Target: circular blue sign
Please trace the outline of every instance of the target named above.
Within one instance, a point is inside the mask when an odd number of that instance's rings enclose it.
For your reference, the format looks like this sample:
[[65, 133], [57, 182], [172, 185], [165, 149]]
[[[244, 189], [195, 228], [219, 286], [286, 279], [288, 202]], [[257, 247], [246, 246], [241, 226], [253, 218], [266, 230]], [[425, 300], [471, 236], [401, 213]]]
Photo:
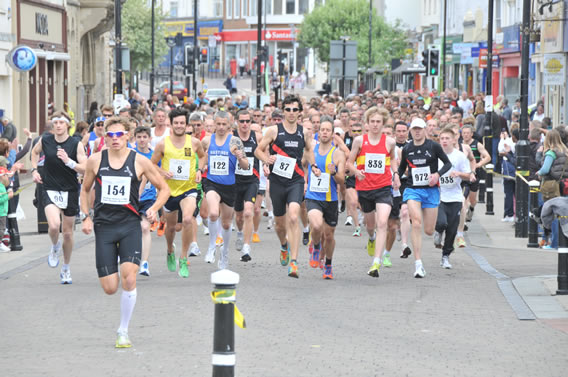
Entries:
[[26, 72], [32, 70], [35, 66], [38, 59], [36, 54], [34, 50], [26, 45], [20, 45], [13, 48], [7, 56], [8, 63], [13, 69], [22, 72]]

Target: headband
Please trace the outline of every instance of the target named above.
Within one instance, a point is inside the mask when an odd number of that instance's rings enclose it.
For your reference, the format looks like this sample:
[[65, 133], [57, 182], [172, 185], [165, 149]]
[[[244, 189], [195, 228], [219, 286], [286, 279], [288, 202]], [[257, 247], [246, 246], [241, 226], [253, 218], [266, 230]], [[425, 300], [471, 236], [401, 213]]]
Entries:
[[68, 119], [64, 117], [55, 117], [51, 119], [52, 122], [59, 121], [63, 121], [69, 124], [70, 123]]

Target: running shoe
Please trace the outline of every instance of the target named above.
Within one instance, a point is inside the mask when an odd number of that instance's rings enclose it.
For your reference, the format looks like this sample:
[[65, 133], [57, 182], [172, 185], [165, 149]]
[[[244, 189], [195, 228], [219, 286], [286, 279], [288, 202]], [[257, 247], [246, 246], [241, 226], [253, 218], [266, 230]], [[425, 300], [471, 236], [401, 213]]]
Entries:
[[502, 219], [501, 218], [501, 222], [515, 223], [513, 222], [515, 222], [515, 218], [512, 216], [507, 216]]
[[142, 275], [147, 276], [149, 277], [150, 275], [149, 270], [149, 266], [148, 261], [143, 261], [140, 266], [139, 274]]
[[312, 254], [309, 261], [309, 265], [313, 268], [315, 268], [319, 267], [320, 258], [321, 244], [319, 249], [315, 247], [314, 246]]
[[3, 242], [0, 242], [0, 252], [5, 253], [7, 253], [11, 251], [10, 247], [6, 246]]
[[216, 239], [216, 246], [220, 247], [223, 246], [224, 242], [223, 238], [219, 235], [218, 235]]
[[308, 245], [308, 249], [310, 256], [313, 253], [314, 245], [312, 240], [310, 238], [310, 241]]
[[467, 210], [466, 215], [466, 219], [465, 217], [466, 222], [471, 222], [472, 220], [473, 215], [473, 211], [470, 206]]
[[460, 236], [456, 237], [456, 243], [457, 247], [462, 248], [466, 247], [466, 242], [463, 236]]
[[360, 224], [364, 224], [364, 215], [360, 210], [358, 213], [358, 223]]
[[160, 237], [164, 235], [166, 226], [165, 222], [161, 221], [160, 222], [157, 231], [157, 235]]
[[183, 278], [187, 278], [189, 277], [188, 264], [187, 258], [179, 258], [179, 268], [178, 275]]
[[411, 249], [407, 246], [402, 250], [400, 258], [406, 259], [407, 258], [412, 254]]
[[328, 280], [332, 280], [333, 278], [333, 276], [332, 265], [326, 265], [322, 276], [324, 280], [325, 279]]
[[269, 217], [267, 227], [268, 231], [269, 230], [274, 226], [274, 219], [273, 217]]
[[70, 269], [64, 270], [62, 269], [60, 273], [61, 283], [62, 284], [72, 284], [72, 279]]
[[119, 332], [117, 335], [117, 339], [115, 344], [115, 348], [130, 348], [132, 345], [127, 332]]
[[259, 243], [260, 241], [260, 239], [258, 233], [253, 233], [252, 240], [253, 243]]
[[452, 266], [449, 261], [449, 256], [443, 256], [440, 264], [442, 268], [447, 269], [451, 269], [452, 267]]
[[290, 277], [299, 278], [298, 268], [297, 263], [296, 261], [291, 261], [290, 264], [288, 272], [288, 276]]
[[152, 223], [150, 228], [150, 232], [152, 232], [156, 231], [159, 225], [159, 221], [156, 221]]
[[377, 263], [375, 261], [368, 272], [368, 275], [372, 277], [378, 278], [379, 276], [380, 263]]
[[52, 245], [50, 252], [48, 256], [48, 261], [47, 259], [48, 265], [52, 268], [56, 268], [59, 264], [59, 257], [61, 253], [61, 250], [62, 246], [60, 241], [56, 245]]
[[201, 252], [197, 243], [198, 242], [192, 242], [190, 245], [189, 253], [189, 257], [193, 257], [197, 256], [201, 254]]
[[235, 242], [235, 246], [237, 251], [241, 251], [243, 249], [244, 241], [244, 237], [242, 233], [241, 234], [237, 236], [237, 238]]
[[240, 259], [243, 262], [247, 262], [251, 260], [252, 259], [250, 255], [251, 251], [250, 245], [246, 244], [243, 246], [242, 253], [243, 253]]
[[222, 248], [220, 254], [219, 260], [218, 263], [218, 267], [220, 270], [227, 269], [228, 267], [229, 262], [228, 255], [228, 250], [227, 250], [224, 248]]
[[443, 248], [442, 247], [442, 233], [435, 231], [433, 239], [434, 241], [434, 246], [439, 249]]
[[209, 231], [208, 227], [204, 225], [203, 228], [203, 234], [205, 235], [209, 235]]
[[169, 271], [174, 272], [176, 271], [176, 267], [175, 248], [173, 252], [172, 250], [172, 253], [167, 253], [167, 267]]
[[549, 244], [545, 245], [541, 248], [544, 250], [557, 250], [554, 248]]
[[302, 239], [303, 245], [307, 245], [309, 243], [310, 233], [309, 231], [304, 231], [303, 234], [303, 241]]
[[376, 240], [370, 240], [369, 238], [367, 245], [367, 249], [369, 257], [370, 256], [374, 256], [375, 254], [375, 244]]
[[216, 247], [208, 249], [208, 251], [205, 257], [205, 262], [211, 264], [215, 262], [215, 259]]
[[319, 262], [319, 267], [322, 271], [324, 268], [325, 264], [325, 260], [323, 259], [322, 258]]
[[340, 213], [346, 212], [345, 211], [346, 203], [344, 199], [343, 201], [342, 199], [340, 209]]
[[390, 254], [384, 254], [383, 256], [382, 265], [385, 267], [392, 267], [392, 263], [390, 258]]
[[425, 270], [422, 264], [415, 264], [415, 270], [414, 277], [417, 278], [424, 278], [426, 274]]
[[354, 237], [361, 237], [361, 229], [360, 227], [356, 227], [356, 228], [353, 234], [351, 235]]
[[287, 245], [286, 249], [282, 249], [282, 245], [280, 251], [280, 262], [282, 266], [287, 266], [290, 260], [289, 251], [289, 246]]
[[353, 220], [352, 216], [347, 216], [346, 220], [344, 225], [347, 226], [352, 226], [353, 224]]

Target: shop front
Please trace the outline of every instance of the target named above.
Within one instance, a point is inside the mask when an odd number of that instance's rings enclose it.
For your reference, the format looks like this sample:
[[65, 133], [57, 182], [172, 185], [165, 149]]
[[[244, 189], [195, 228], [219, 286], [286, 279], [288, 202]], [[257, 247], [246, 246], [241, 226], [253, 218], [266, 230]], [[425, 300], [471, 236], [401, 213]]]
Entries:
[[520, 97], [520, 68], [521, 64], [520, 43], [520, 29], [519, 25], [514, 25], [502, 28], [501, 33], [497, 33], [496, 37], [497, 41], [495, 48], [496, 53], [499, 57], [500, 63], [500, 74], [501, 80], [500, 85], [502, 89], [500, 94], [509, 100], [510, 104], [514, 103], [516, 99]]
[[15, 124], [21, 129], [25, 127], [36, 133], [42, 133], [49, 113], [55, 109], [63, 109], [65, 104], [68, 100], [68, 62], [70, 58], [67, 52], [67, 33], [66, 13], [63, 7], [49, 3], [30, 0], [17, 1], [17, 44], [28, 46], [34, 50], [38, 58], [36, 67], [28, 72], [18, 72], [13, 74], [13, 104]]

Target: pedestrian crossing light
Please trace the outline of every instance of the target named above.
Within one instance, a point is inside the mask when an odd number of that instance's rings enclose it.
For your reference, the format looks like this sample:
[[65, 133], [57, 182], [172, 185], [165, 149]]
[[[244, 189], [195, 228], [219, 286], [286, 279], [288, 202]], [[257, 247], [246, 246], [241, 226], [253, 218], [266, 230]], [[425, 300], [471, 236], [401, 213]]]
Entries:
[[426, 75], [430, 74], [429, 73], [429, 51], [430, 50], [426, 49], [422, 52], [422, 64], [425, 68]]
[[208, 50], [206, 48], [202, 48], [200, 52], [200, 62], [203, 63], [207, 63], [208, 61]]
[[432, 76], [438, 76], [439, 74], [439, 61], [440, 51], [436, 49], [433, 49], [429, 51], [429, 66], [428, 64], [429, 70], [429, 75]]
[[184, 74], [188, 75], [193, 74], [194, 68], [194, 49], [193, 45], [185, 45], [185, 64], [186, 73]]

